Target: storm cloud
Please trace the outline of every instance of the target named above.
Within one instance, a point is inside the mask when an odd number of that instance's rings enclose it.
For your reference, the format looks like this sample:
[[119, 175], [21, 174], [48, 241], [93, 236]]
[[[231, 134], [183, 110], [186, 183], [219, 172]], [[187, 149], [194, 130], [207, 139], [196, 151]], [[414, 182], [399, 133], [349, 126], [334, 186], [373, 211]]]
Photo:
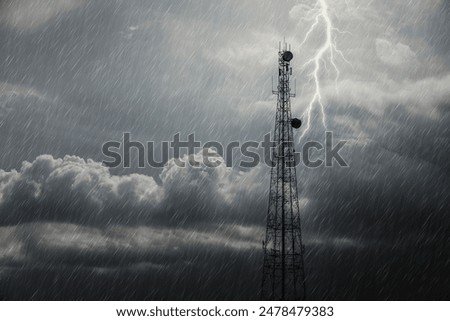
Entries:
[[[101, 145], [130, 131], [133, 140], [161, 142], [180, 132], [182, 139], [192, 132], [200, 142], [262, 141], [263, 136], [273, 129], [276, 100], [271, 94], [271, 76], [276, 74], [278, 42], [286, 37], [294, 54], [293, 67], [297, 96], [292, 101], [293, 114], [306, 122], [306, 108], [314, 94], [310, 67], [303, 65], [320, 45], [325, 33], [319, 28], [305, 44], [301, 44], [312, 21], [304, 15], [316, 5], [314, 0], [277, 2], [273, 1], [210, 1], [166, 3], [159, 1], [8, 1], [0, 1], [0, 237], [0, 297], [7, 299], [257, 299], [261, 279], [262, 249], [270, 168], [261, 164], [249, 171], [238, 168], [177, 167], [171, 159], [163, 169], [139, 168], [134, 158], [131, 168], [108, 169], [102, 165]], [[336, 34], [336, 42], [344, 57], [336, 57], [339, 76], [325, 68], [320, 75], [327, 130], [332, 131], [336, 140], [347, 140], [342, 155], [350, 167], [297, 168], [309, 299], [448, 299], [450, 238], [449, 197], [450, 106], [449, 1], [341, 1], [329, 1], [331, 20], [341, 31]], [[310, 139], [323, 142], [325, 129], [317, 112], [311, 112], [311, 128], [300, 140], [303, 128], [295, 133], [298, 146]]]

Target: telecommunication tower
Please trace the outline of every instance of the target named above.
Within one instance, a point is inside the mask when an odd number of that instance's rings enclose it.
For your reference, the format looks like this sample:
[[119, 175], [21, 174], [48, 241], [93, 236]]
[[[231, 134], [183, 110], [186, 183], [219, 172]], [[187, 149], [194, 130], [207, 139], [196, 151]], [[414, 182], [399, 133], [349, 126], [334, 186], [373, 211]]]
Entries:
[[293, 55], [285, 43], [282, 48], [280, 43], [278, 55], [278, 88], [272, 92], [278, 96], [277, 104], [274, 137], [276, 144], [272, 154], [272, 164], [265, 241], [263, 241], [264, 258], [261, 300], [305, 300], [305, 278], [303, 257], [304, 249], [302, 238], [296, 174], [296, 166], [293, 133], [293, 128], [301, 127], [301, 121], [296, 118], [292, 118], [290, 98], [295, 96], [290, 89], [290, 78], [292, 71], [290, 65]]

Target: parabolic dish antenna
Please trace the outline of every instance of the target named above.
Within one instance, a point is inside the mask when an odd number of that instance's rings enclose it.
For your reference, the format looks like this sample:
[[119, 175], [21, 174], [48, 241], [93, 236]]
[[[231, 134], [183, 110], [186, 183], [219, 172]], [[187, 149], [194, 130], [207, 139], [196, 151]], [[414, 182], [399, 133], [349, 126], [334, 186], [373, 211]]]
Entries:
[[291, 61], [293, 59], [293, 55], [291, 51], [285, 51], [282, 56], [282, 59], [287, 62]]
[[293, 118], [291, 121], [291, 123], [292, 127], [297, 129], [300, 128], [302, 123], [300, 119], [296, 118]]

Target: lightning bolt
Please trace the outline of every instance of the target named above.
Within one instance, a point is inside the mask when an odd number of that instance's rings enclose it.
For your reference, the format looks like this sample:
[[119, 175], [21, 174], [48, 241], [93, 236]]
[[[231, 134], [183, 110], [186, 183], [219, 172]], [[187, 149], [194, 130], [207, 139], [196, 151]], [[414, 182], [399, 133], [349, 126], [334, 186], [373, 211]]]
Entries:
[[309, 39], [312, 33], [319, 27], [323, 27], [325, 32], [324, 40], [320, 47], [316, 51], [313, 57], [307, 61], [301, 68], [303, 70], [312, 66], [312, 71], [309, 75], [309, 83], [313, 82], [315, 90], [313, 97], [312, 97], [306, 110], [307, 118], [306, 127], [299, 139], [301, 139], [310, 128], [312, 110], [317, 106], [319, 107], [323, 127], [327, 130], [327, 123], [325, 109], [323, 102], [321, 90], [320, 73], [323, 65], [328, 73], [331, 71], [327, 69], [327, 64], [332, 66], [335, 76], [334, 80], [335, 84], [336, 92], [338, 92], [338, 87], [337, 85], [340, 74], [338, 67], [335, 60], [337, 56], [341, 57], [344, 61], [351, 65], [349, 61], [345, 57], [341, 50], [338, 49], [336, 43], [336, 33], [345, 33], [334, 27], [331, 19], [329, 15], [329, 9], [326, 0], [317, 0], [316, 5], [307, 13], [308, 17], [306, 20], [310, 21], [314, 21], [306, 33], [304, 39], [300, 45], [301, 48]]

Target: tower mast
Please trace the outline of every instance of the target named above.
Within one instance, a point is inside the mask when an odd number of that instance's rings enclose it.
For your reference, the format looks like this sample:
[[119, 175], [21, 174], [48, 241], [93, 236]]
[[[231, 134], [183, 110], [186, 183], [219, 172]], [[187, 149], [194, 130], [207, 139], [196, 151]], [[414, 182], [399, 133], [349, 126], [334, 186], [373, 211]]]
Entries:
[[277, 104], [274, 137], [276, 144], [272, 154], [272, 162], [265, 241], [263, 243], [264, 257], [262, 289], [261, 294], [263, 300], [305, 300], [305, 278], [303, 258], [304, 247], [302, 240], [299, 204], [297, 191], [296, 164], [293, 143], [293, 128], [299, 128], [301, 123], [299, 119], [292, 119], [290, 98], [295, 96], [290, 90], [290, 76], [292, 72], [290, 65], [293, 55], [285, 43], [278, 53], [278, 89], [272, 92], [278, 96]]

